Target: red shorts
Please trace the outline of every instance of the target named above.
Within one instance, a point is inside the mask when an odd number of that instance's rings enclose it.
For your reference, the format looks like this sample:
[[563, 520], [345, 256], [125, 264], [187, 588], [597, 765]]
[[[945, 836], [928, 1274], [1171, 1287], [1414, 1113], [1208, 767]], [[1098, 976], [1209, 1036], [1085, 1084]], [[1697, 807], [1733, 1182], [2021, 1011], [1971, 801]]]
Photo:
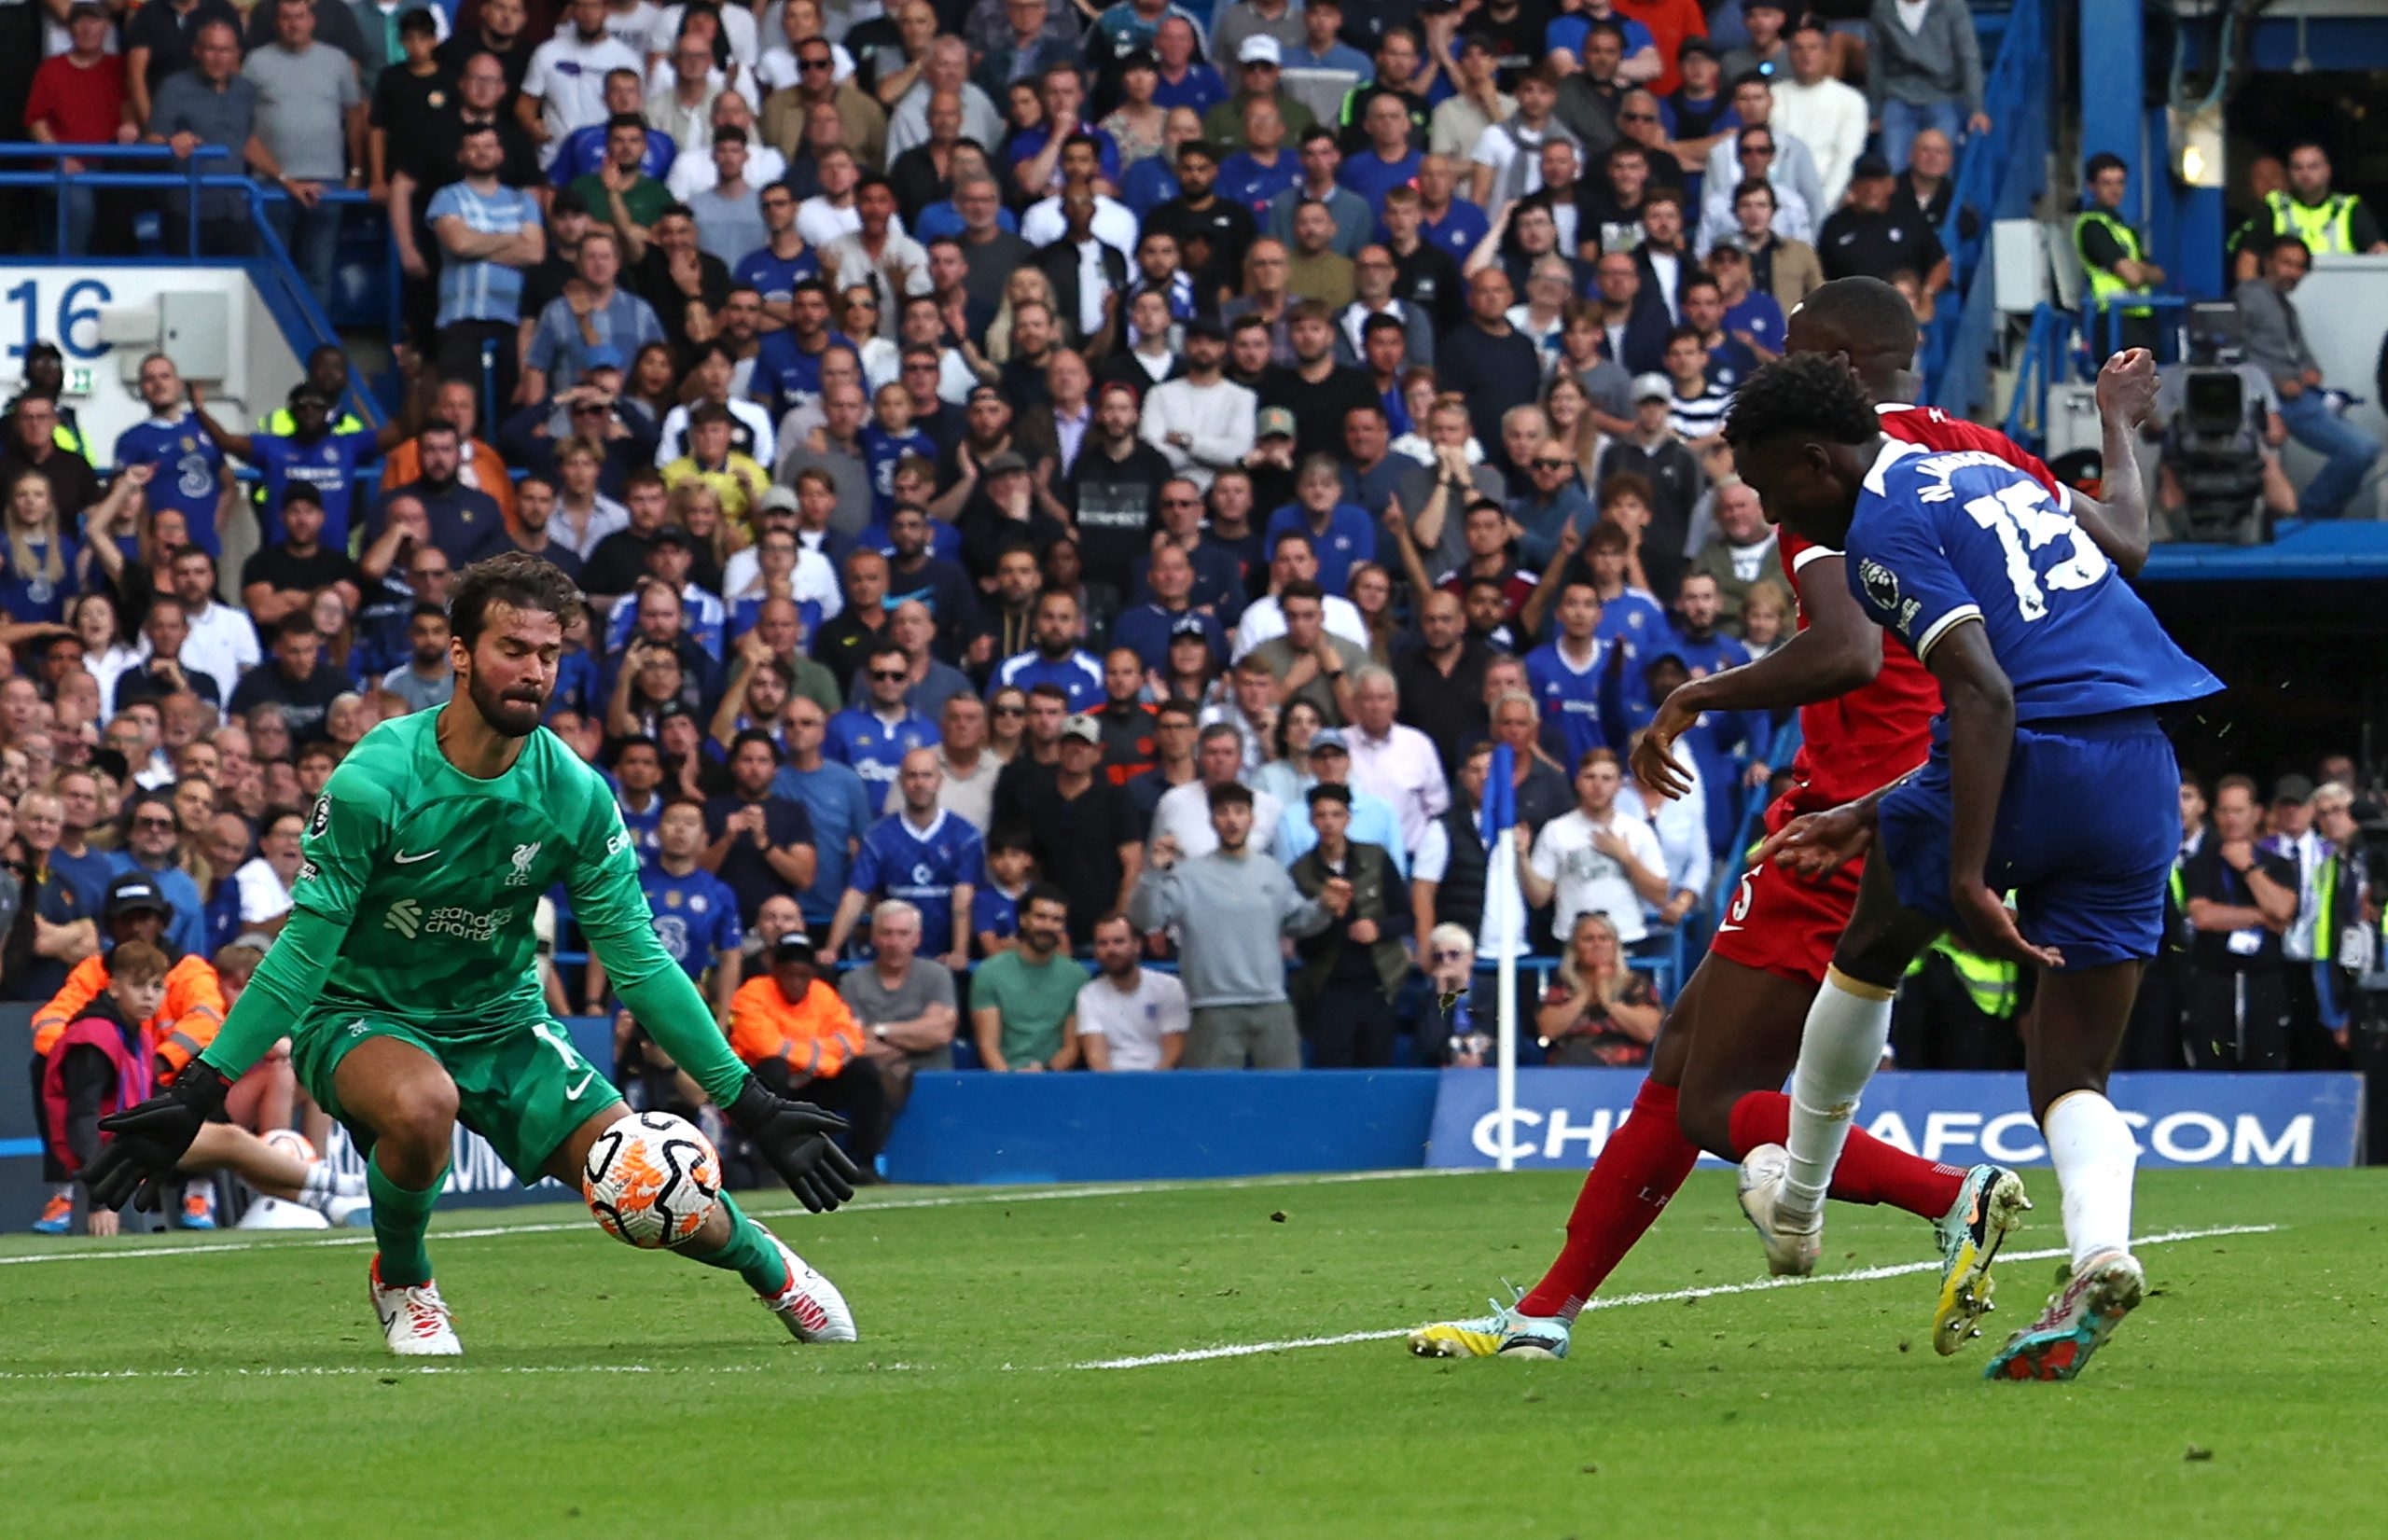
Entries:
[[[1840, 938], [1853, 913], [1863, 862], [1854, 860], [1817, 883], [1806, 882], [1768, 863], [1745, 870], [1709, 946], [1714, 954], [1739, 964], [1821, 985]], [[1764, 825], [1770, 834], [1802, 813], [1820, 810], [1795, 790], [1778, 798], [1768, 810]]]

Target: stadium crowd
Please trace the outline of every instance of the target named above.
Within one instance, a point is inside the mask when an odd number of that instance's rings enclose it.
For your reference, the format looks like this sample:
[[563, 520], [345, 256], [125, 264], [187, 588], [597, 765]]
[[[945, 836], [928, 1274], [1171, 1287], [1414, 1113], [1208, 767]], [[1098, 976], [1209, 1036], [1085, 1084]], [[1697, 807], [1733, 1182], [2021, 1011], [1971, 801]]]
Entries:
[[[265, 183], [302, 273], [327, 288], [345, 182], [385, 202], [408, 284], [407, 410], [378, 430], [352, 416], [347, 358], [323, 348], [278, 409], [239, 428], [159, 354], [140, 366], [148, 419], [108, 446], [85, 440], [42, 349], [5, 424], [0, 598], [15, 667], [0, 688], [7, 997], [81, 1008], [70, 980], [137, 925], [237, 987], [286, 913], [309, 802], [364, 731], [450, 694], [446, 592], [459, 568], [507, 549], [544, 556], [581, 582], [593, 614], [571, 639], [548, 726], [617, 784], [664, 943], [710, 993], [739, 1054], [791, 1090], [849, 1112], [869, 1156], [915, 1072], [975, 1061], [993, 1072], [1375, 1064], [1482, 1061], [1485, 1012], [1433, 1008], [1504, 950], [1558, 960], [1524, 1017], [1553, 1063], [1644, 1062], [1676, 962], [1750, 807], [1780, 784], [1775, 720], [1712, 713], [1683, 737], [1694, 794], [1645, 800], [1625, 772], [1629, 746], [1673, 687], [1780, 646], [1796, 622], [1773, 534], [1717, 433], [1736, 382], [1783, 347], [1785, 311], [1827, 278], [1881, 277], [1930, 312], [1957, 142], [1984, 125], [1972, 22], [1961, 0], [1878, 0], [1867, 26], [1831, 25], [1767, 0], [1414, 0], [1079, 5], [1064, 0], [736, 5], [479, 0], [454, 16], [410, 0], [152, 0], [136, 12], [41, 3], [48, 45], [25, 114], [37, 138], [233, 146]], [[2205, 1056], [2214, 973], [2273, 966], [2303, 1010], [2356, 881], [2328, 890], [2351, 771], [2274, 804], [2270, 856], [2226, 782], [2211, 836], [2185, 844], [2187, 963], [2169, 1061], [2284, 1063], [2261, 1031]], [[2014, 1006], [1951, 948], [1911, 1051], [1919, 1063], [2011, 1055]], [[1498, 745], [1507, 749], [1526, 911], [1490, 928], [1479, 816]], [[558, 1014], [608, 1014], [614, 1002], [559, 910], [548, 989]], [[197, 974], [147, 1024], [164, 1072], [224, 1007]], [[617, 1060], [649, 1105], [687, 1106], [694, 1089], [626, 1016]], [[215, 193], [160, 211], [219, 254], [247, 249], [249, 221]], [[131, 197], [71, 195], [53, 212], [98, 251], [125, 237]], [[291, 1120], [288, 1066], [268, 1062], [257, 1127]], [[156, 881], [146, 908], [111, 902], [109, 882], [137, 867]]]

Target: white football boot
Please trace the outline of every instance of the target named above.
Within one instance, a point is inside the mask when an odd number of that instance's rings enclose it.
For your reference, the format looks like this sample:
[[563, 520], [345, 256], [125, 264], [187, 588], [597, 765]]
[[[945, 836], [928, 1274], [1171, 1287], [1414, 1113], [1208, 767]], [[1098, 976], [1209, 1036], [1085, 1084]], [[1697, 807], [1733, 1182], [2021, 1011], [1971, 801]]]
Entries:
[[795, 1339], [803, 1343], [853, 1342], [859, 1339], [853, 1313], [838, 1288], [767, 1229], [766, 1233], [785, 1265], [789, 1276], [787, 1285], [776, 1295], [759, 1296], [766, 1308], [781, 1319]]
[[1773, 1276], [1804, 1277], [1812, 1272], [1821, 1251], [1821, 1213], [1804, 1228], [1791, 1228], [1778, 1213], [1778, 1202], [1788, 1168], [1788, 1154], [1783, 1145], [1770, 1144], [1754, 1147], [1742, 1161], [1737, 1181], [1740, 1205], [1761, 1240]]
[[378, 1253], [370, 1271], [370, 1298], [391, 1353], [399, 1356], [460, 1356], [464, 1350], [452, 1325], [451, 1315], [434, 1283], [428, 1281], [419, 1285], [384, 1286], [380, 1280]]

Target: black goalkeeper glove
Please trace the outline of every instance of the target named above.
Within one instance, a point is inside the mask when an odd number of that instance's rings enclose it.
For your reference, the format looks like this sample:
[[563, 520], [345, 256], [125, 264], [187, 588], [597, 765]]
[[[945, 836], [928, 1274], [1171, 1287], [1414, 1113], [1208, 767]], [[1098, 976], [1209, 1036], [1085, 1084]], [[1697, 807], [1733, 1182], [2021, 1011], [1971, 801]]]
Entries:
[[193, 1060], [167, 1091], [100, 1120], [99, 1129], [113, 1137], [82, 1174], [93, 1207], [119, 1211], [130, 1201], [139, 1212], [158, 1213], [166, 1200], [166, 1184], [202, 1126], [220, 1111], [232, 1083], [202, 1061]]
[[777, 1096], [751, 1075], [725, 1115], [741, 1131], [806, 1207], [814, 1214], [833, 1210], [852, 1197], [859, 1168], [830, 1136], [847, 1130], [846, 1120], [811, 1104]]

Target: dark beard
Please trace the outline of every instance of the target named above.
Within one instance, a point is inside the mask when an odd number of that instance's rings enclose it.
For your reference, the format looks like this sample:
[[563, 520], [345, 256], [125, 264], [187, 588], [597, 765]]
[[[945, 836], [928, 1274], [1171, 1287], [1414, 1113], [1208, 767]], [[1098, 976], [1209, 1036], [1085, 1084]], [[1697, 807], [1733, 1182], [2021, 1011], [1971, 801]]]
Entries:
[[538, 728], [545, 715], [548, 698], [543, 694], [533, 700], [510, 699], [493, 690], [476, 674], [467, 683], [467, 692], [473, 705], [490, 728], [501, 737], [525, 738]]

